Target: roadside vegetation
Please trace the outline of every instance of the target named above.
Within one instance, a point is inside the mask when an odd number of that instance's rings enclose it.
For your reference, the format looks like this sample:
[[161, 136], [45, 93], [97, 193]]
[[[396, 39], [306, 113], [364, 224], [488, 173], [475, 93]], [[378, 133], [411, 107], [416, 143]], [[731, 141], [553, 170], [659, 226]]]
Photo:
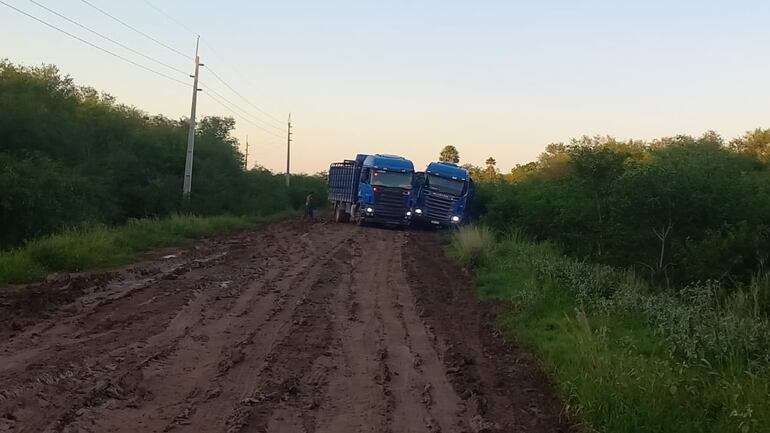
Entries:
[[[621, 433], [646, 431], [687, 433], [762, 432], [770, 425], [770, 327], [766, 313], [770, 281], [766, 274], [760, 277], [744, 290], [728, 290], [714, 282], [692, 284], [673, 292], [661, 291], [627, 271], [591, 263], [566, 256], [554, 245], [546, 242], [535, 243], [510, 234], [492, 241], [481, 250], [489, 253], [464, 263], [474, 265], [481, 298], [510, 302], [515, 307], [501, 318], [501, 325], [512, 339], [532, 347], [539, 355], [556, 380], [569, 413], [589, 431]], [[478, 229], [470, 227], [456, 234], [452, 250], [461, 257], [464, 243], [456, 240], [470, 235], [478, 238]]]
[[583, 138], [567, 145], [551, 144], [537, 162], [514, 168], [510, 174], [500, 174], [490, 159], [486, 169], [476, 169], [476, 178], [481, 180], [475, 207], [477, 226], [466, 227], [454, 234], [450, 250], [457, 261], [474, 271], [482, 298], [510, 301], [512, 309], [500, 319], [509, 337], [532, 347], [555, 378], [569, 413], [589, 431], [616, 432], [762, 432], [770, 428], [770, 276], [766, 267], [770, 248], [770, 130], [756, 130], [728, 143], [712, 132], [698, 138], [682, 136], [650, 142], [619, 142], [609, 137]]
[[231, 134], [235, 126], [233, 118], [207, 117], [199, 120], [196, 139], [192, 195], [189, 201], [182, 200], [181, 195], [187, 138], [188, 120], [149, 115], [135, 108], [120, 104], [112, 97], [91, 88], [79, 86], [53, 66], [25, 67], [0, 60], [0, 222], [0, 267], [0, 283], [35, 280], [52, 271], [76, 270], [125, 262], [123, 258], [147, 248], [170, 245], [177, 240], [228, 230], [251, 221], [301, 208], [306, 194], [313, 190], [317, 203], [325, 203], [325, 180], [320, 176], [296, 175], [292, 177], [292, 188], [286, 188], [283, 177], [258, 166], [247, 169], [238, 142]]
[[286, 217], [287, 213], [277, 213], [269, 216], [257, 217], [233, 216], [211, 216], [203, 217], [187, 215], [174, 215], [162, 218], [140, 219], [129, 220], [126, 224], [114, 227], [102, 226], [86, 226], [31, 240], [18, 249], [0, 252], [0, 284], [23, 283], [41, 280], [51, 273], [66, 272], [77, 272], [85, 270], [110, 268], [131, 263], [143, 253], [152, 249], [173, 246], [184, 246], [191, 240], [209, 236], [230, 233], [241, 229], [258, 227]]

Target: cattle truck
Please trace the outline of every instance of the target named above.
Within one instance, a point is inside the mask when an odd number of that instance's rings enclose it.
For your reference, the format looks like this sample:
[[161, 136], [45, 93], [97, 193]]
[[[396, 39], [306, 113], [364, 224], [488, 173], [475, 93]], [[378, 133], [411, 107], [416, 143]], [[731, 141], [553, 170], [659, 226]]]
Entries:
[[400, 156], [377, 154], [373, 155], [359, 154], [355, 160], [348, 160], [331, 164], [328, 175], [328, 197], [333, 206], [335, 222], [353, 221], [361, 225], [368, 223], [375, 223], [393, 225], [408, 225], [411, 219], [414, 200], [413, 187], [414, 167], [412, 162]]
[[418, 173], [415, 177], [415, 188], [414, 214], [416, 220], [433, 226], [450, 228], [459, 226], [466, 218], [467, 213], [474, 190], [474, 184], [467, 170], [452, 163], [444, 162], [431, 162], [424, 172]]

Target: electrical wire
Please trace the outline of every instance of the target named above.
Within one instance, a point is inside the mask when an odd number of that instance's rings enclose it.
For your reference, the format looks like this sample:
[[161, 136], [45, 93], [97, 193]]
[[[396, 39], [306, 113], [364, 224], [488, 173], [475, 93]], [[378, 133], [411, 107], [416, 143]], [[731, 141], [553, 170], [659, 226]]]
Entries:
[[149, 35], [125, 22], [114, 16], [108, 12], [104, 10], [93, 4], [87, 0], [79, 0], [83, 3], [124, 26], [161, 46], [185, 58], [186, 59], [190, 60], [192, 57], [186, 54], [179, 50], [168, 45]]
[[256, 116], [251, 113], [246, 109], [239, 105], [233, 102], [212, 88], [213, 87], [208, 86], [207, 89], [223, 100], [241, 111], [241, 113], [247, 115], [253, 120], [259, 122], [264, 125], [275, 129], [281, 132], [286, 132], [286, 129], [280, 128], [268, 123]]
[[[267, 117], [272, 121], [277, 123], [280, 127], [274, 125], [263, 121], [264, 124], [279, 130], [283, 130], [284, 122], [269, 113], [253, 103], [246, 98], [213, 70], [207, 66], [208, 69], [214, 77], [239, 97], [252, 107]], [[145, 4], [146, 4], [160, 14], [184, 30], [194, 35], [199, 34], [153, 3], [148, 0], [143, 0]], [[214, 48], [203, 39], [203, 44], [211, 50], [213, 54], [217, 57], [224, 63], [226, 63]]]
[[[257, 110], [261, 113], [271, 118], [280, 124], [282, 124], [282, 122], [259, 107], [252, 103], [240, 93], [231, 86], [212, 69], [208, 66], [207, 68], [215, 78], [237, 95], [248, 104]], [[279, 130], [280, 128], [275, 127]], [[276, 126], [270, 125], [274, 127]]]
[[163, 73], [143, 65], [95, 44], [58, 27], [44, 20], [22, 10], [2, 0], [0, 0], [0, 3], [17, 12], [43, 24], [68, 36], [79, 41], [99, 50], [115, 57], [133, 65], [160, 76], [188, 87], [189, 84]]
[[[209, 48], [216, 58], [217, 58], [221, 61], [223, 65], [227, 65], [228, 62], [222, 56], [213, 46], [209, 44], [205, 38], [201, 41], [204, 46]], [[253, 86], [247, 78], [237, 70], [234, 69], [234, 71], [238, 76], [241, 80], [250, 85], [251, 89], [255, 91], [255, 86]], [[265, 112], [260, 109], [260, 112], [262, 112], [266, 115], [280, 124], [282, 124], [286, 121], [277, 118], [269, 113]]]
[[147, 5], [162, 15], [182, 28], [194, 36], [198, 36], [198, 33], [188, 27], [184, 24], [177, 20], [172, 16], [148, 0], [143, 0]]
[[122, 43], [100, 33], [46, 6], [34, 0], [28, 0], [32, 3], [43, 9], [87, 31], [101, 38], [119, 46], [133, 53], [153, 62], [185, 75], [188, 77], [189, 73], [156, 59], [142, 53]]
[[204, 87], [204, 93], [210, 98], [226, 109], [231, 113], [237, 117], [251, 124], [264, 132], [268, 134], [279, 138], [283, 138], [283, 137], [268, 130], [257, 124], [248, 118], [239, 113], [226, 103], [213, 95], [222, 96], [217, 93], [213, 91], [209, 88], [207, 92]]

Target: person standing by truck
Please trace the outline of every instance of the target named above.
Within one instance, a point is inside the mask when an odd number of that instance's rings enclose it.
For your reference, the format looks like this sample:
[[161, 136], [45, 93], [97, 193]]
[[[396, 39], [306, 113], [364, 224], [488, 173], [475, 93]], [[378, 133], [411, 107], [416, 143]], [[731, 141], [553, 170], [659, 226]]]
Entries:
[[305, 207], [304, 218], [313, 220], [314, 219], [313, 208], [313, 192], [310, 192], [306, 197], [305, 203]]

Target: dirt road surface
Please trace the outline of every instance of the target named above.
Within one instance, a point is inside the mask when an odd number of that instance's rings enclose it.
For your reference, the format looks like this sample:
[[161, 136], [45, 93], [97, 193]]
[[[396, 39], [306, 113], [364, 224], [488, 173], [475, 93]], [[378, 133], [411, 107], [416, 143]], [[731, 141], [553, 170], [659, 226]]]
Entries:
[[187, 250], [164, 252], [124, 270], [100, 274], [52, 277], [45, 283], [0, 295], [0, 432], [324, 432], [569, 432], [560, 417], [561, 407], [546, 379], [526, 352], [505, 344], [492, 326], [491, 307], [477, 303], [469, 279], [445, 259], [436, 235], [320, 222], [311, 225], [294, 221], [222, 239], [204, 241]]

